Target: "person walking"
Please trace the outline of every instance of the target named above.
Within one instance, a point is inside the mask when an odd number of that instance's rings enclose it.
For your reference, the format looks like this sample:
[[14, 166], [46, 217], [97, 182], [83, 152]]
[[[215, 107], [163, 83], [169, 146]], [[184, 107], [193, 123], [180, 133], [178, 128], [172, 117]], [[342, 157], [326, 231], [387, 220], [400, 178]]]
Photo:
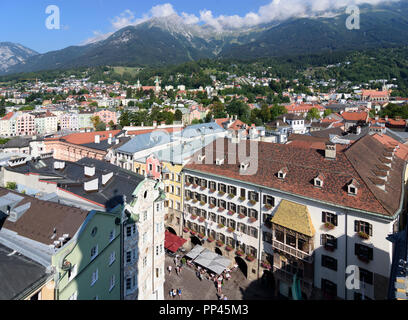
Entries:
[[168, 269], [169, 275], [171, 272], [172, 268], [169, 264]]
[[171, 289], [169, 293], [170, 299], [173, 295], [173, 289]]
[[177, 292], [175, 288], [173, 291], [173, 297], [174, 299], [177, 295]]
[[180, 287], [178, 290], [178, 295], [180, 300], [181, 298], [181, 296], [182, 292]]

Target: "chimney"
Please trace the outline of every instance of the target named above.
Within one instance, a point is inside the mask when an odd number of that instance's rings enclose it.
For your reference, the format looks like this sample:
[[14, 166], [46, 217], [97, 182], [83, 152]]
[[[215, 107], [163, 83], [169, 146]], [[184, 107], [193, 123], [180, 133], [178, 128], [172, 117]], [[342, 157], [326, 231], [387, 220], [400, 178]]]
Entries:
[[327, 142], [325, 146], [325, 158], [328, 159], [336, 159], [336, 144], [331, 142]]
[[359, 126], [357, 126], [356, 130], [356, 134], [359, 135], [361, 134], [361, 127]]
[[95, 135], [95, 143], [98, 144], [100, 143], [100, 135]]
[[283, 122], [286, 123], [286, 116], [283, 117]]
[[112, 137], [109, 137], [108, 140], [108, 144], [111, 145], [112, 143]]
[[157, 128], [157, 121], [153, 121], [153, 127], [156, 128]]
[[141, 126], [142, 127], [144, 127], [144, 123], [142, 121]]
[[379, 116], [377, 114], [375, 117], [376, 122], [377, 121], [379, 120]]
[[388, 121], [388, 115], [385, 116], [385, 121]]

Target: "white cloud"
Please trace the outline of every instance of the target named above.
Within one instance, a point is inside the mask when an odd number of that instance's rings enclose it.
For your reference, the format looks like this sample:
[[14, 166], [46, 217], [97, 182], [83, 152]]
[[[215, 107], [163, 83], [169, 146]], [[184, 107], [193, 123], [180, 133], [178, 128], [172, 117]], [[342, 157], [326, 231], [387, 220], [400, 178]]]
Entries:
[[109, 36], [113, 34], [113, 32], [105, 33], [103, 33], [99, 31], [93, 31], [93, 37], [87, 39], [80, 44], [81, 45], [85, 45], [93, 43], [107, 39]]
[[152, 16], [153, 17], [163, 17], [168, 16], [174, 14], [176, 14], [176, 12], [173, 7], [170, 3], [168, 3], [161, 5], [157, 5], [151, 8], [150, 12]]
[[190, 14], [183, 12], [182, 11], [181, 16], [186, 24], [196, 24], [200, 22], [200, 18], [193, 14]]

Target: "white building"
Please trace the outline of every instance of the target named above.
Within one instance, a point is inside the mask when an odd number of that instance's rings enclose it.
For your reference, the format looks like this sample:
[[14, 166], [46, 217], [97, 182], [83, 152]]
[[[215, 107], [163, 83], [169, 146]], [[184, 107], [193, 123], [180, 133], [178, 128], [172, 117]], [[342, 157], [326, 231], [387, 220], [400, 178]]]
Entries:
[[[302, 295], [309, 298], [326, 298], [359, 299], [363, 296], [372, 299], [385, 299], [387, 295], [389, 274], [393, 253], [392, 243], [386, 240], [387, 235], [397, 231], [405, 193], [407, 152], [405, 147], [393, 141], [385, 143], [378, 134], [362, 138], [345, 151], [337, 152], [334, 144], [328, 144], [325, 150], [308, 149], [279, 144], [257, 143], [257, 152], [251, 150], [248, 141], [247, 148], [252, 153], [248, 159], [235, 159], [234, 165], [228, 164], [228, 143], [225, 139], [223, 148], [215, 144], [205, 151], [212, 161], [201, 157], [201, 150], [184, 169], [185, 183], [183, 187], [185, 217], [184, 226], [196, 233], [222, 241], [216, 249], [213, 241], [203, 243], [235, 261], [250, 279], [272, 275], [280, 294], [289, 296], [294, 275], [298, 274]], [[345, 287], [346, 269], [349, 265], [359, 267], [361, 285], [359, 290]]]

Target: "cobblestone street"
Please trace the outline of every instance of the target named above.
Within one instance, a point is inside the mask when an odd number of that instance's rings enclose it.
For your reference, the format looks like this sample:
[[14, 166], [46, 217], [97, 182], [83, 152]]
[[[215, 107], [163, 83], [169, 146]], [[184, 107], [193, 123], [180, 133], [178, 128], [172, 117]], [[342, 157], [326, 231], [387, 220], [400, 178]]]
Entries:
[[[197, 277], [194, 270], [186, 266], [182, 270], [180, 275], [176, 274], [174, 262], [172, 257], [166, 256], [166, 280], [164, 286], [165, 300], [180, 300], [178, 296], [174, 298], [169, 295], [169, 290], [181, 288], [182, 292], [181, 300], [218, 300], [216, 287], [212, 281], [204, 279], [201, 282]], [[273, 299], [273, 292], [270, 288], [266, 288], [258, 282], [249, 282], [239, 269], [231, 273], [231, 280], [225, 281], [222, 289], [222, 293], [227, 296], [228, 300], [240, 300], [263, 299]], [[172, 270], [169, 275], [167, 268], [170, 264], [172, 266]]]

